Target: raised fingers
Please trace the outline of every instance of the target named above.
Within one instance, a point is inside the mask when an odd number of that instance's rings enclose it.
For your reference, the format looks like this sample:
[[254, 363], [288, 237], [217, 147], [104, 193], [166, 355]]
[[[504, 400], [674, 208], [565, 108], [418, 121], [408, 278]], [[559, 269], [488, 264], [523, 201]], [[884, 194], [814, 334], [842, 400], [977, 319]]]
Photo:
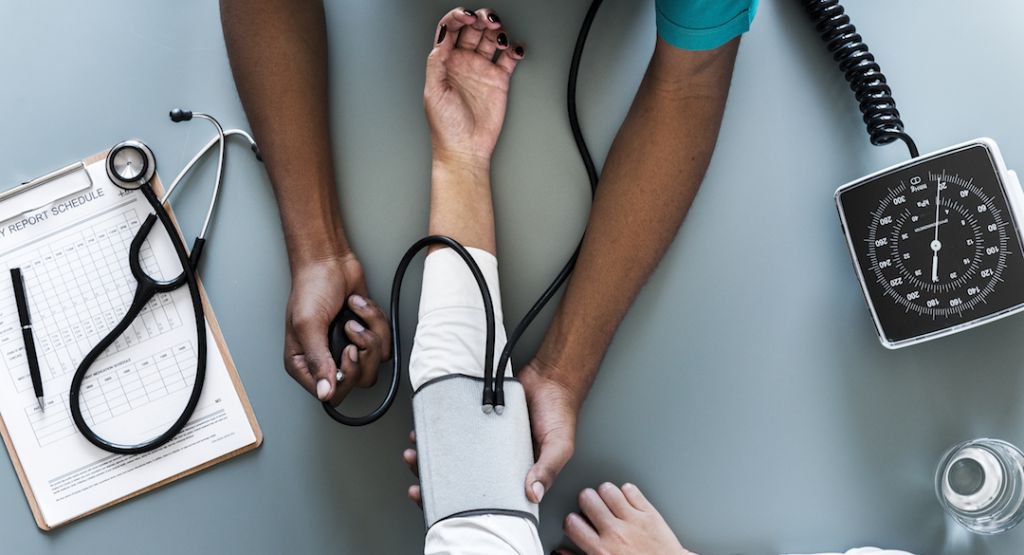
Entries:
[[656, 510], [637, 486], [631, 483], [623, 484], [622, 491], [625, 497], [633, 507], [640, 511], [654, 511]]
[[599, 533], [606, 530], [614, 524], [615, 517], [599, 495], [595, 490], [588, 488], [580, 493], [578, 500], [580, 508], [584, 514], [594, 526]]
[[505, 49], [509, 47], [509, 39], [508, 34], [500, 27], [496, 29], [489, 29], [484, 32], [483, 36], [478, 45], [477, 52], [489, 60], [493, 60], [496, 51]]
[[466, 25], [460, 30], [456, 46], [459, 48], [470, 50], [476, 50], [482, 39], [485, 31], [497, 29], [501, 26], [500, 19], [491, 9], [478, 9], [475, 13], [475, 21], [470, 25]]
[[434, 38], [435, 51], [450, 51], [455, 45], [463, 28], [476, 22], [477, 16], [472, 12], [461, 7], [452, 10], [442, 17], [436, 28]]
[[607, 482], [600, 485], [597, 490], [600, 497], [605, 504], [618, 519], [626, 519], [635, 510], [626, 498], [622, 490], [613, 484]]
[[596, 530], [582, 517], [575, 513], [570, 513], [566, 518], [563, 525], [563, 529], [567, 536], [574, 544], [588, 553], [600, 553], [600, 538]]
[[515, 69], [518, 63], [525, 57], [526, 51], [524, 46], [520, 44], [517, 44], [510, 48], [503, 50], [495, 62], [495, 64], [511, 74]]

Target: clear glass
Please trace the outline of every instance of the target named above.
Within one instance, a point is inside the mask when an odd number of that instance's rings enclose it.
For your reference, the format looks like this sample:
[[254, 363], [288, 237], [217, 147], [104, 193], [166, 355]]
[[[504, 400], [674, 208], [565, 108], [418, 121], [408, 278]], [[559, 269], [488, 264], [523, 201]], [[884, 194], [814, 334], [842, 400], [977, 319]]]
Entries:
[[936, 492], [940, 502], [948, 514], [970, 532], [989, 535], [1008, 531], [1024, 519], [1024, 453], [1012, 444], [997, 439], [976, 439], [956, 445], [943, 456], [936, 473]]

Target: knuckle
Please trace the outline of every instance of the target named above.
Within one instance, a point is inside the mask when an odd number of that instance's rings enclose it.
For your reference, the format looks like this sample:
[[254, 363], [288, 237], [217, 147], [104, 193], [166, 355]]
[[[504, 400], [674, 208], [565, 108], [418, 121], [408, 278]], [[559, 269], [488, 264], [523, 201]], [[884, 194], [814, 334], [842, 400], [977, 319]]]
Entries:
[[622, 529], [617, 525], [612, 525], [605, 533], [608, 537], [613, 543], [621, 545], [626, 544], [628, 539], [626, 535]]
[[365, 273], [361, 263], [353, 262], [346, 268], [346, 273], [350, 283], [363, 283], [365, 280]]
[[323, 374], [333, 370], [333, 365], [330, 360], [314, 353], [310, 353], [306, 357], [310, 372], [316, 375]]
[[312, 332], [320, 324], [319, 319], [314, 314], [308, 313], [297, 313], [292, 318], [292, 327], [300, 334], [306, 334]]

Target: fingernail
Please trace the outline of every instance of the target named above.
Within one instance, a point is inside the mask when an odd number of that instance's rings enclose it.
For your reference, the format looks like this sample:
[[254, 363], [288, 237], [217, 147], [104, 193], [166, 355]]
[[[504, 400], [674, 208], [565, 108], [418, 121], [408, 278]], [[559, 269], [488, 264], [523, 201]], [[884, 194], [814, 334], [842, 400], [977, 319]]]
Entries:
[[515, 49], [515, 53], [520, 57], [524, 57], [525, 55], [525, 49], [521, 46], [517, 46]]
[[358, 321], [354, 320], [350, 320], [349, 325], [352, 330], [357, 333], [362, 333], [366, 329]]
[[469, 10], [464, 10], [464, 14], [471, 17], [476, 17], [476, 14], [473, 12]]
[[349, 348], [349, 357], [352, 362], [358, 362], [358, 349], [353, 346]]
[[497, 37], [497, 44], [500, 46], [505, 47], [503, 46], [508, 46], [508, 38], [506, 34], [504, 33], [500, 33]]
[[356, 307], [361, 308], [367, 308], [368, 304], [365, 298], [364, 298], [359, 295], [351, 295], [351, 301]]
[[542, 483], [536, 480], [531, 486], [534, 493], [537, 499], [538, 504], [542, 499], [545, 493], [545, 489]]
[[447, 31], [447, 27], [446, 24], [442, 24], [439, 31], [437, 40], [437, 44], [439, 44], [443, 42], [446, 36]]
[[500, 17], [495, 13], [489, 13], [487, 17], [488, 20], [493, 23], [500, 23], [501, 21]]
[[330, 391], [330, 385], [328, 381], [324, 379], [322, 379], [317, 382], [316, 392], [317, 390], [317, 395], [320, 400], [327, 400], [328, 395]]

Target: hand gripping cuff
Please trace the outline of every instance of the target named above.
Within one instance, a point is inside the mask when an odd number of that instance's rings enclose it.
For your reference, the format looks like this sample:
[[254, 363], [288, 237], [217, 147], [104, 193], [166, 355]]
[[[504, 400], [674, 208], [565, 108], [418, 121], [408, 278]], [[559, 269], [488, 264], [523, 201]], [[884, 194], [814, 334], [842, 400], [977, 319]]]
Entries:
[[425, 383], [412, 396], [424, 517], [428, 529], [438, 522], [449, 518], [489, 514], [519, 515], [538, 524], [538, 506], [529, 501], [525, 494], [525, 478], [533, 462], [530, 426], [524, 391], [519, 381], [511, 380], [505, 382], [505, 408], [502, 414], [483, 412], [480, 402], [481, 379], [460, 374], [451, 374]]

